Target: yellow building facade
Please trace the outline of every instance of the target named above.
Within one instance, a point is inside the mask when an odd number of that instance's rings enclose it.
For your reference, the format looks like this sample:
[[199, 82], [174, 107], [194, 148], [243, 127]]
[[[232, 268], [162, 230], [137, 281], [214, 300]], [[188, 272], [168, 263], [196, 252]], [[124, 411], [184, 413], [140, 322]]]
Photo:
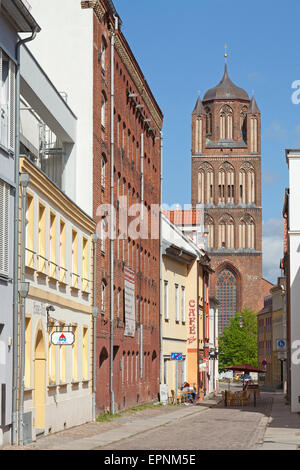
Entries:
[[[51, 180], [26, 158], [20, 158], [20, 180], [19, 271], [20, 284], [30, 287], [26, 298], [20, 298], [19, 317], [19, 379], [21, 384], [22, 378], [22, 357], [24, 357], [24, 391], [21, 385], [19, 390], [19, 411], [27, 429], [27, 439], [35, 440], [38, 434], [47, 434], [81, 424], [92, 420], [93, 329], [92, 306], [93, 308], [94, 246], [95, 221], [79, 209]], [[74, 333], [74, 344], [66, 345], [54, 345], [51, 341], [51, 334], [57, 331]], [[22, 334], [25, 340], [22, 351]], [[27, 178], [27, 185], [22, 184]]]
[[[202, 251], [164, 216], [162, 216], [162, 309], [161, 328], [162, 334], [161, 357], [162, 383], [167, 385], [169, 397], [178, 390], [186, 380], [199, 393], [200, 381], [199, 361], [200, 351], [203, 347], [203, 281], [204, 269], [201, 262]], [[178, 361], [173, 359], [175, 353], [182, 355], [182, 359]]]

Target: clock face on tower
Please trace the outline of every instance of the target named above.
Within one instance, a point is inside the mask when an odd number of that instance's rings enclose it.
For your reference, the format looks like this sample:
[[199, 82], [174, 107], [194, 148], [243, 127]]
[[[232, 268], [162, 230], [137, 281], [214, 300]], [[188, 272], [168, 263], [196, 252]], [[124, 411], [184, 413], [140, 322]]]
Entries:
[[263, 299], [271, 287], [270, 283], [262, 279], [262, 218], [261, 195], [261, 114], [254, 97], [250, 99], [246, 91], [234, 84], [230, 78], [225, 64], [224, 74], [219, 84], [205, 93], [202, 101], [199, 95], [192, 116], [192, 193], [191, 197], [193, 208], [199, 203], [205, 210], [205, 227], [208, 231], [207, 248], [215, 272], [212, 277], [211, 292], [220, 301], [219, 314], [219, 335], [237, 312], [248, 306], [257, 312], [263, 307]]

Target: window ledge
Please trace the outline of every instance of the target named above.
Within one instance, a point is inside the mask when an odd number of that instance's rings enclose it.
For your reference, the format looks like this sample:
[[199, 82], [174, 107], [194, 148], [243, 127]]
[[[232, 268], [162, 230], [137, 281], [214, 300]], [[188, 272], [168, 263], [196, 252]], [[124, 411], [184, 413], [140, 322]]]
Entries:
[[66, 382], [61, 382], [57, 385], [60, 387], [65, 387], [69, 384]]
[[55, 388], [59, 385], [56, 383], [50, 383], [49, 385], [48, 383], [48, 388]]
[[86, 378], [82, 380], [82, 383], [86, 383], [91, 382], [89, 381], [91, 380]]
[[72, 385], [76, 385], [80, 383], [80, 380], [78, 379], [73, 379], [71, 382]]

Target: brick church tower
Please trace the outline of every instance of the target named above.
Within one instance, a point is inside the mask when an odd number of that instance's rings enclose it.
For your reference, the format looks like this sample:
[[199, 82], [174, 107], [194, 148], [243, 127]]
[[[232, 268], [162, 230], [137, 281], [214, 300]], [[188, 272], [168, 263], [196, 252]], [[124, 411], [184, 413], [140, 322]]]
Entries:
[[211, 293], [220, 301], [219, 314], [219, 334], [221, 334], [225, 326], [229, 325], [231, 318], [245, 307], [253, 308], [257, 313], [263, 306], [264, 296], [268, 294], [272, 284], [262, 278], [262, 219], [261, 196], [261, 114], [254, 97], [250, 99], [246, 91], [234, 84], [229, 77], [226, 63], [223, 77], [219, 84], [205, 93], [202, 102], [199, 96], [192, 114], [192, 205], [203, 204], [205, 209], [205, 226], [208, 230], [208, 252], [212, 260], [212, 267], [215, 271], [211, 281]]

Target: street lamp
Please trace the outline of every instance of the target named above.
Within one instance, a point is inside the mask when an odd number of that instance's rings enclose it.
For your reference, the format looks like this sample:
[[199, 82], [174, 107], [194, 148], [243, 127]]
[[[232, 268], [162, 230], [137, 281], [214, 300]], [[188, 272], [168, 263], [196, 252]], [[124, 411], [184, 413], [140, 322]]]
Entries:
[[55, 310], [55, 308], [51, 305], [50, 305], [46, 307], [47, 315], [47, 330], [49, 327], [49, 311], [54, 312]]

